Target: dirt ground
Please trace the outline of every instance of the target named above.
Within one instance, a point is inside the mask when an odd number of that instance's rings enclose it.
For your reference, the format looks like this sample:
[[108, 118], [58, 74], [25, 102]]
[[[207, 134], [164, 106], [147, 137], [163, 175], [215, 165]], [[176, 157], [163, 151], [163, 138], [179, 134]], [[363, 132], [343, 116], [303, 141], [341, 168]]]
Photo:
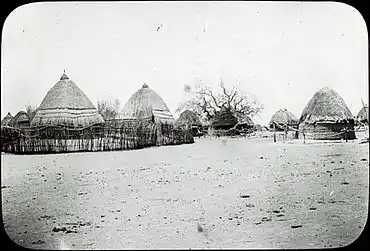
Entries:
[[360, 144], [358, 140], [347, 142], [342, 141], [332, 142], [309, 141], [302, 145], [302, 140], [274, 143], [271, 138], [255, 138], [245, 139], [196, 139], [196, 144], [160, 147], [129, 151], [20, 156], [2, 154], [2, 199], [3, 219], [8, 236], [21, 246], [34, 248], [67, 249], [84, 249], [233, 248], [317, 248], [345, 246], [354, 241], [362, 232], [367, 219], [369, 172], [369, 143]]

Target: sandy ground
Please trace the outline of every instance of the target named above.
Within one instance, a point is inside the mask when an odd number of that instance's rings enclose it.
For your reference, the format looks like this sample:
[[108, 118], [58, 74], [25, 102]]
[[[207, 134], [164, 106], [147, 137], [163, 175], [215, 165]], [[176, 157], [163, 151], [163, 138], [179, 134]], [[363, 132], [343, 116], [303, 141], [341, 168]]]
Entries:
[[[361, 234], [367, 219], [369, 172], [369, 144], [359, 144], [359, 140], [348, 142], [340, 141], [336, 143], [313, 141], [303, 145], [301, 140], [273, 143], [271, 138], [237, 139], [206, 139], [197, 139], [195, 144], [152, 148], [130, 151], [21, 156], [2, 154], [2, 197], [3, 219], [8, 236], [21, 246], [34, 248], [67, 249], [82, 249], [231, 248], [314, 248], [346, 246]], [[56, 231], [64, 226], [66, 231]]]

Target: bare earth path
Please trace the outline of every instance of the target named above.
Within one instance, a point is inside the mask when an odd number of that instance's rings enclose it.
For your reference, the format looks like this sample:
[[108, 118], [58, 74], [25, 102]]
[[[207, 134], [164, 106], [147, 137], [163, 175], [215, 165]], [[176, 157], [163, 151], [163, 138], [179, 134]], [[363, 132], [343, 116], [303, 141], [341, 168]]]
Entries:
[[7, 233], [15, 242], [24, 247], [43, 248], [104, 249], [163, 248], [301, 248], [346, 246], [360, 235], [367, 219], [369, 172], [369, 145], [352, 142], [302, 144], [301, 140], [283, 144], [282, 142], [273, 143], [271, 139], [257, 139], [196, 139], [196, 144], [153, 148], [131, 151], [22, 156], [2, 155], [2, 197], [3, 219]]

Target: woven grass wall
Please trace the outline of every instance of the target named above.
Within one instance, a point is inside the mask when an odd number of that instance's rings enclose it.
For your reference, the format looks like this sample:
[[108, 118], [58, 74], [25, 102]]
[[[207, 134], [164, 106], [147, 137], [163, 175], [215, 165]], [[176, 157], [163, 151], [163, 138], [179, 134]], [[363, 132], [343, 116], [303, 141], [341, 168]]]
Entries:
[[347, 134], [347, 139], [350, 140], [356, 139], [356, 137], [354, 129], [354, 124], [352, 123], [321, 123], [316, 125], [312, 124], [301, 124], [299, 125], [299, 129], [300, 131], [304, 131], [305, 135], [307, 138], [311, 138], [317, 140], [336, 140], [345, 139], [345, 135], [343, 131], [346, 127], [348, 131]]
[[176, 129], [171, 125], [156, 124], [148, 121], [119, 120], [121, 121], [110, 121], [84, 128], [76, 129], [54, 126], [38, 128], [19, 129], [10, 127], [1, 127], [1, 151], [5, 152], [22, 154], [45, 153], [80, 152], [102, 151], [123, 150], [139, 149], [147, 147], [165, 145], [175, 145], [195, 142], [190, 130], [182, 130]]

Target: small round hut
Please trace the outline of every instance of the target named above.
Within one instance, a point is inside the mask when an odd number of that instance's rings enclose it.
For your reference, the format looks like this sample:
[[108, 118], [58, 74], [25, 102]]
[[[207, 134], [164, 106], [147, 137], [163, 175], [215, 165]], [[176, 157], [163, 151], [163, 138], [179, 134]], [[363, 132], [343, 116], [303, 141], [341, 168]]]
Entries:
[[202, 124], [200, 120], [197, 115], [193, 112], [189, 110], [185, 110], [185, 111], [181, 113], [178, 119], [176, 120], [175, 125], [180, 127], [182, 126], [186, 128], [191, 128], [193, 133], [193, 135], [197, 135], [199, 131], [202, 127]]
[[229, 110], [225, 108], [224, 108], [217, 112], [211, 124], [211, 127], [218, 131], [228, 130], [234, 127], [238, 122], [238, 120], [236, 116]]
[[8, 126], [9, 123], [13, 117], [10, 113], [9, 111], [8, 113], [1, 121], [1, 126]]
[[48, 92], [42, 101], [34, 117], [31, 122], [31, 126], [54, 126], [58, 125], [72, 128], [85, 127], [90, 125], [104, 122], [102, 117], [89, 99], [79, 87], [64, 73], [59, 80]]
[[26, 112], [24, 111], [20, 111], [9, 121], [8, 125], [9, 127], [22, 128], [26, 128], [30, 126], [30, 120]]
[[175, 120], [169, 109], [163, 99], [153, 90], [149, 88], [147, 84], [144, 84], [140, 89], [131, 96], [123, 108], [123, 112], [122, 117], [125, 119], [144, 119], [151, 118], [153, 122], [159, 122], [169, 124], [174, 124]]
[[299, 120], [299, 130], [309, 134], [312, 134], [314, 139], [322, 140], [329, 139], [343, 139], [347, 136], [347, 139], [356, 139], [354, 128], [354, 119], [352, 114], [342, 98], [341, 98], [337, 92], [327, 87], [325, 87], [315, 93], [304, 109]]
[[364, 106], [358, 113], [357, 117], [356, 118], [358, 122], [368, 124], [369, 112], [369, 110], [367, 106]]
[[284, 131], [286, 125], [294, 128], [298, 128], [298, 118], [293, 114], [291, 112], [284, 108], [285, 109], [279, 109], [272, 117], [270, 121], [269, 126], [277, 131]]
[[249, 116], [245, 116], [242, 118], [238, 119], [238, 122], [235, 126], [236, 129], [241, 130], [247, 130], [254, 129], [255, 124], [254, 123], [250, 117]]

